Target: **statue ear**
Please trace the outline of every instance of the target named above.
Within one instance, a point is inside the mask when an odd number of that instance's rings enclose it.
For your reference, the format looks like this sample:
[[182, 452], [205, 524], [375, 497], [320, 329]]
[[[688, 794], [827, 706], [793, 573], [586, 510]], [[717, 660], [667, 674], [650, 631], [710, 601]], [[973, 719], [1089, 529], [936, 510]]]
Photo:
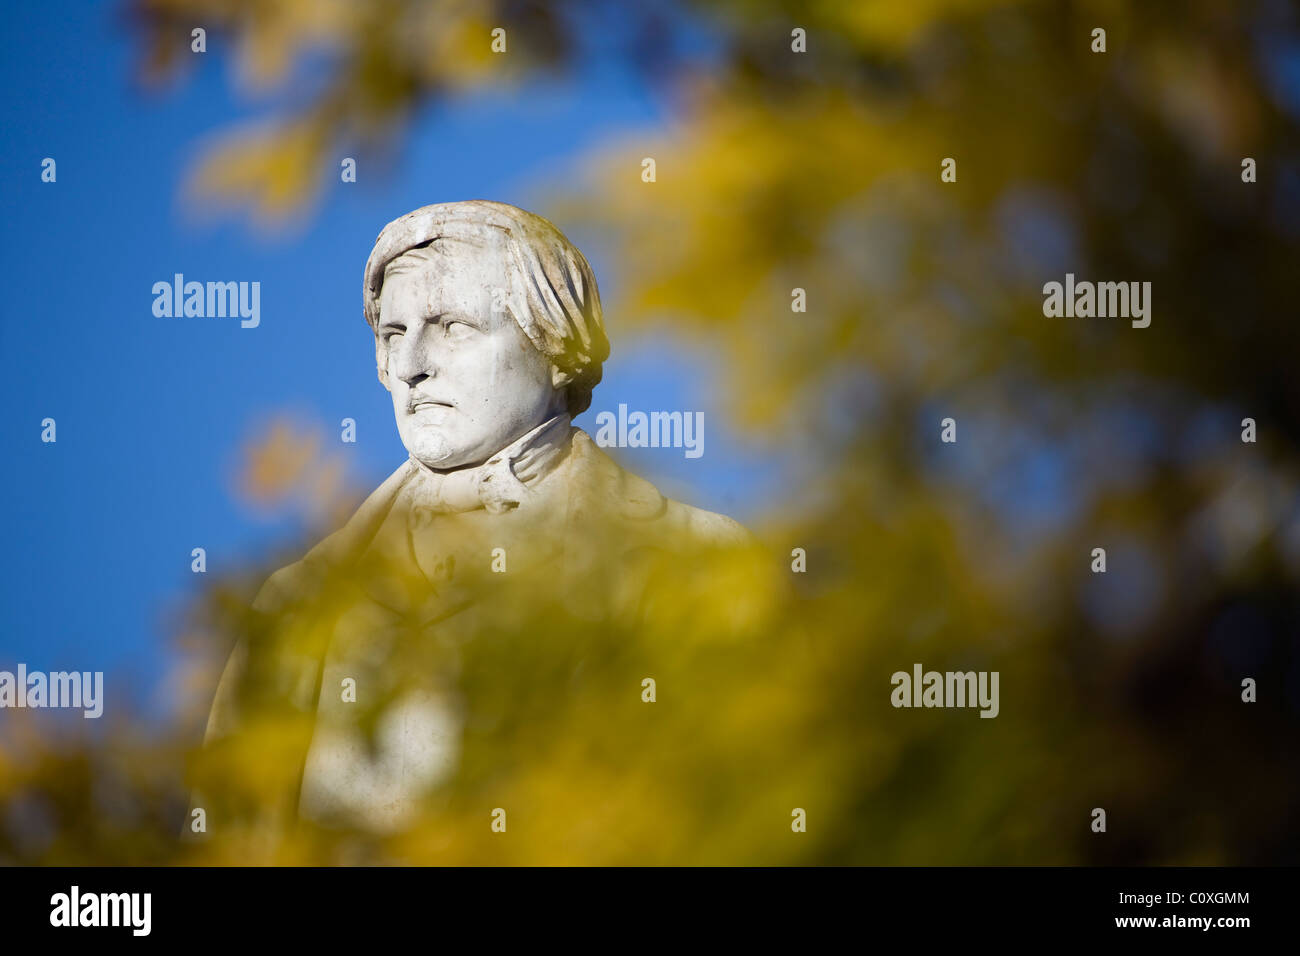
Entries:
[[557, 365], [551, 364], [551, 379], [554, 388], [561, 389], [571, 384], [574, 380], [574, 376], [572, 373], [562, 370]]

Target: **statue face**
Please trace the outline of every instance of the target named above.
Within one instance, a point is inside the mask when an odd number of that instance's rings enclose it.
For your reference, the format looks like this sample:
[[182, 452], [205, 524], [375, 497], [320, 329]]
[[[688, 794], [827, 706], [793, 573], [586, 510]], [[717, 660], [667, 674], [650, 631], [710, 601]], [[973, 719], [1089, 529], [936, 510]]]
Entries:
[[388, 273], [381, 292], [378, 333], [388, 344], [387, 376], [400, 437], [411, 455], [430, 468], [449, 469], [478, 465], [565, 407], [563, 392], [550, 361], [538, 351], [507, 310], [493, 310], [493, 290], [508, 285], [503, 249], [492, 243], [479, 244], [440, 239], [422, 253], [424, 261], [403, 261]]

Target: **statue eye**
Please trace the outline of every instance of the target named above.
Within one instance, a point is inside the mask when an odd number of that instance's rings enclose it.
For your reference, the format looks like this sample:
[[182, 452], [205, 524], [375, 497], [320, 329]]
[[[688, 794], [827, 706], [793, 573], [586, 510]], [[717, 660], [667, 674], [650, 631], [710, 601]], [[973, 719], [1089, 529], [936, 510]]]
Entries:
[[455, 319], [450, 319], [445, 322], [444, 329], [446, 335], [458, 337], [466, 337], [471, 333], [477, 331], [476, 327], [467, 322]]
[[405, 331], [404, 327], [393, 326], [384, 328], [382, 335], [382, 339], [386, 345], [394, 338], [403, 335]]

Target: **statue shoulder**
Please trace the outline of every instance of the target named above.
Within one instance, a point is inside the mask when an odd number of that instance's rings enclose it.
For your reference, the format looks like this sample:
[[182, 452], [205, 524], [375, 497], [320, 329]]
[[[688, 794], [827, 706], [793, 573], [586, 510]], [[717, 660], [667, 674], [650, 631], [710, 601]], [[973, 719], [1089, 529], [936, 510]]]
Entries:
[[668, 512], [678, 512], [678, 520], [693, 540], [712, 546], [727, 547], [747, 547], [757, 542], [752, 532], [735, 520], [725, 515], [690, 506], [680, 502], [668, 500]]
[[682, 545], [739, 546], [752, 544], [755, 540], [751, 532], [733, 519], [724, 515], [700, 509], [666, 497], [649, 481], [623, 468], [601, 450], [585, 432], [575, 428], [573, 438], [575, 451], [584, 471], [588, 472], [587, 487], [615, 508], [620, 518], [634, 525], [640, 525], [659, 534], [679, 537]]
[[331, 569], [359, 555], [369, 543], [391, 509], [399, 491], [415, 472], [415, 466], [408, 460], [396, 469], [375, 491], [370, 494], [343, 526], [320, 541], [303, 558], [276, 571], [268, 577], [253, 601], [253, 609], [267, 613], [274, 613], [305, 594]]

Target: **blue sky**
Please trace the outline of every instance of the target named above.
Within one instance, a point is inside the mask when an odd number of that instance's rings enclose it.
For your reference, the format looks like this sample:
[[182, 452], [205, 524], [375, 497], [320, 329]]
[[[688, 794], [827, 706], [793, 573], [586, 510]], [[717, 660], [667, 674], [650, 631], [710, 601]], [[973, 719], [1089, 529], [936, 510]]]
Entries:
[[[591, 60], [571, 83], [528, 87], [528, 104], [502, 94], [439, 107], [422, 114], [394, 164], [372, 176], [363, 162], [356, 185], [333, 184], [304, 227], [281, 235], [260, 233], [238, 217], [198, 225], [181, 200], [181, 183], [209, 133], [254, 114], [231, 93], [219, 49], [207, 54], [188, 83], [160, 95], [142, 93], [132, 82], [135, 48], [111, 5], [81, 17], [57, 17], [35, 4], [10, 9], [0, 41], [4, 136], [1, 151], [5, 285], [0, 336], [0, 438], [6, 451], [0, 491], [6, 504], [0, 668], [105, 670], [113, 695], [153, 708], [168, 663], [175, 612], [196, 589], [190, 549], [207, 548], [209, 574], [219, 574], [293, 544], [300, 529], [291, 519], [269, 519], [238, 499], [233, 480], [244, 444], [274, 417], [288, 412], [335, 435], [344, 416], [358, 422], [358, 444], [342, 445], [353, 484], [372, 488], [405, 458], [393, 425], [389, 398], [375, 378], [370, 333], [361, 317], [360, 276], [371, 242], [384, 223], [423, 204], [467, 198], [501, 199], [543, 213], [544, 183], [577, 173], [584, 153], [625, 130], [653, 128], [665, 117], [641, 81], [607, 61]], [[747, 520], [775, 489], [776, 469], [761, 451], [733, 441], [716, 409], [707, 360], [673, 343], [621, 340], [617, 315], [606, 316], [615, 350], [591, 410], [578, 422], [594, 431], [593, 414], [618, 408], [704, 410], [706, 454], [687, 460], [680, 449], [628, 450], [622, 460], [677, 498]], [[162, 319], [152, 315], [152, 286], [180, 272], [188, 279], [261, 282], [261, 325], [247, 330], [234, 319]], [[608, 302], [618, 297], [600, 249], [587, 248]], [[41, 183], [41, 160], [57, 161], [57, 183]], [[41, 443], [41, 421], [57, 420], [57, 443]]]

